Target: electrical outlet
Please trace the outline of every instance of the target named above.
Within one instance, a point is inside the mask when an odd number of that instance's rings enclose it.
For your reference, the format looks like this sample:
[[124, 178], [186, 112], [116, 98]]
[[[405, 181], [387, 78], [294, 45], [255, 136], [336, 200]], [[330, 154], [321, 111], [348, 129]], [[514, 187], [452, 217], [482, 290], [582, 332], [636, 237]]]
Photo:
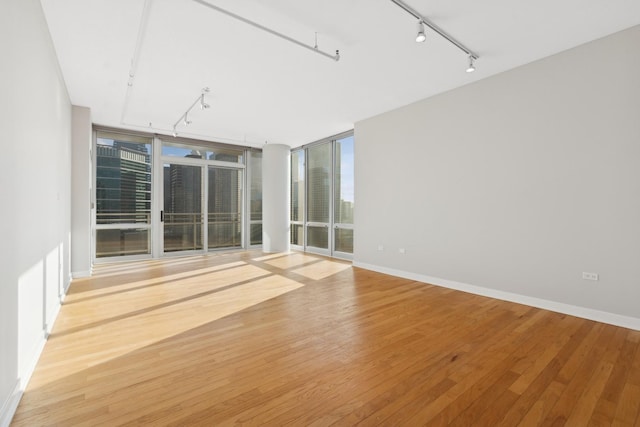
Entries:
[[379, 244], [378, 247], [378, 251], [384, 251], [384, 246], [381, 244]]
[[585, 272], [582, 273], [582, 278], [585, 280], [590, 280], [595, 281], [599, 280], [599, 277], [597, 273]]
[[399, 248], [399, 253], [401, 254], [405, 254], [406, 252], [405, 248]]

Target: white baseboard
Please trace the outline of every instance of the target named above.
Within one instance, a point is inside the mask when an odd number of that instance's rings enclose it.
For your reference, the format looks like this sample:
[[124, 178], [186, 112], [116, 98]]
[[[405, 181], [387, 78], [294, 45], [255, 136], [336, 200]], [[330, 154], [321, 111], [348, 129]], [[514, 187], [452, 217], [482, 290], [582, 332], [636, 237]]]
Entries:
[[66, 294], [60, 297], [60, 302], [48, 320], [41, 341], [34, 350], [32, 359], [30, 363], [18, 372], [19, 377], [16, 381], [14, 389], [10, 396], [5, 401], [0, 408], [0, 427], [9, 427], [9, 426], [21, 399], [25, 389], [31, 378], [34, 372], [53, 326], [60, 312]]
[[12, 392], [4, 402], [0, 408], [0, 427], [9, 427], [10, 424], [17, 408], [23, 393], [20, 385], [20, 381], [18, 380], [15, 385], [14, 389]]
[[640, 331], [640, 318], [632, 317], [553, 301], [492, 289], [434, 277], [408, 272], [356, 261], [353, 266], [369, 270], [452, 289], [479, 295], [526, 305], [582, 318]]
[[59, 302], [56, 307], [54, 311], [51, 315], [47, 320], [45, 332], [45, 342], [52, 330], [54, 323], [58, 316], [62, 306], [62, 304], [64, 300], [66, 295], [62, 295], [60, 296], [59, 297]]
[[34, 351], [34, 356], [28, 365], [18, 373], [19, 377], [17, 380], [13, 391], [4, 403], [0, 411], [0, 427], [7, 427], [9, 426], [28, 383], [33, 373], [41, 355], [47, 340], [48, 335], [45, 331], [43, 338]]
[[88, 271], [83, 271], [73, 272], [71, 273], [71, 277], [72, 281], [74, 279], [89, 277], [91, 276], [91, 270], [86, 270]]
[[31, 360], [19, 373], [19, 382], [20, 390], [24, 391], [32, 376], [35, 370], [36, 366], [43, 351], [48, 338], [48, 333], [44, 331], [42, 339], [36, 348], [34, 352], [33, 356]]

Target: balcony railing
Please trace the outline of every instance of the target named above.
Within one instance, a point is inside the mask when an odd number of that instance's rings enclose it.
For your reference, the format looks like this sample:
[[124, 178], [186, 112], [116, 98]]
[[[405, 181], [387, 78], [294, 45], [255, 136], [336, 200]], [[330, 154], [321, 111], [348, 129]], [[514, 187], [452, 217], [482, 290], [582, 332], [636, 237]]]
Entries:
[[125, 213], [121, 212], [112, 213], [106, 212], [100, 212], [96, 214], [96, 220], [97, 224], [151, 224], [151, 213], [148, 211], [144, 211], [142, 212]]
[[[193, 250], [200, 250], [203, 248], [202, 237], [203, 213], [164, 213], [164, 245], [165, 251]], [[208, 232], [208, 248], [235, 247], [241, 246], [241, 238], [242, 218], [240, 213], [233, 212], [223, 213], [209, 213], [207, 222]]]
[[[142, 239], [136, 237], [136, 245], [132, 246], [133, 242], [130, 237], [137, 236], [145, 230], [138, 230], [144, 223], [148, 228], [151, 223], [151, 212], [139, 212], [135, 213], [101, 213], [97, 215], [97, 224], [101, 227], [97, 236], [98, 257], [139, 253], [149, 253], [149, 235], [146, 231]], [[164, 213], [164, 251], [203, 250], [203, 214], [199, 212], [177, 213]], [[242, 214], [237, 212], [216, 212], [208, 214], [207, 228], [208, 232], [208, 248], [214, 248], [237, 247], [241, 246]]]

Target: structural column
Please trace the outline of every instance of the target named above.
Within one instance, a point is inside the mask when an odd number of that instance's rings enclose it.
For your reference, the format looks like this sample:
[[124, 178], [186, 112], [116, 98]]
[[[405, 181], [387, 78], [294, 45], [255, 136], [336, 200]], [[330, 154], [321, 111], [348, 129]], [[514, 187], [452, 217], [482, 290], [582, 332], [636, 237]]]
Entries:
[[288, 252], [290, 248], [290, 212], [289, 208], [290, 196], [290, 147], [283, 144], [266, 144], [263, 148], [262, 171], [263, 199], [263, 252]]
[[74, 278], [90, 276], [91, 272], [91, 181], [91, 162], [92, 132], [91, 113], [89, 109], [85, 107], [72, 106], [71, 165], [71, 273]]

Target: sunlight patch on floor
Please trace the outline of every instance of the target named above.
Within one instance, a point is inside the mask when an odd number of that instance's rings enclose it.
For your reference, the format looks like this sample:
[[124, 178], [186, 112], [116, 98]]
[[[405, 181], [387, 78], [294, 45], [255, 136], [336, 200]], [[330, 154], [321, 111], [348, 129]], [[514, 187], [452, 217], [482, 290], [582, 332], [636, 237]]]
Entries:
[[[73, 303], [78, 299], [82, 300], [88, 297], [98, 296], [104, 294], [112, 294], [118, 292], [124, 292], [132, 289], [139, 288], [186, 279], [199, 275], [218, 271], [231, 269], [242, 266], [247, 266], [246, 262], [240, 261], [230, 263], [192, 270], [183, 271], [178, 273], [162, 275], [151, 272], [147, 276], [155, 276], [132, 282], [126, 279], [126, 275], [122, 275], [122, 284], [111, 284], [114, 282], [109, 280], [109, 285], [104, 286], [100, 286], [102, 275], [97, 275], [92, 278], [93, 283], [99, 284], [85, 290], [81, 283], [74, 284], [66, 299], [66, 303]], [[75, 287], [84, 289], [79, 291], [74, 290]]]
[[216, 261], [227, 254], [212, 255], [208, 254], [206, 255], [199, 255], [170, 258], [150, 259], [134, 261], [106, 263], [102, 264], [97, 264], [93, 267], [92, 278], [103, 278], [116, 276], [122, 274], [135, 273], [139, 273], [141, 268], [149, 272], [157, 270], [169, 270], [181, 266], [185, 266], [189, 264], [201, 264], [207, 260]]
[[288, 252], [278, 252], [280, 253], [276, 253], [263, 256], [254, 258], [251, 260], [255, 261], [262, 262], [275, 259], [276, 258], [280, 258], [288, 256], [292, 253]]
[[[180, 277], [206, 272], [195, 277], [180, 280], [177, 284], [162, 284], [162, 291], [141, 289], [131, 291], [140, 295], [132, 298], [130, 292], [124, 292], [126, 299], [120, 293], [65, 306], [54, 331], [40, 360], [38, 370], [30, 382], [29, 388], [37, 388], [66, 377], [90, 367], [101, 364], [152, 344], [190, 330], [305, 286], [294, 280], [282, 277], [255, 266], [244, 265], [233, 269], [216, 272], [220, 266], [175, 275]], [[140, 282], [119, 285], [120, 289], [139, 286]], [[158, 279], [166, 281], [166, 277]], [[233, 275], [235, 282], [230, 280]]]
[[311, 256], [299, 253], [267, 261], [264, 263], [274, 267], [286, 270], [289, 269], [300, 266], [307, 263], [314, 263], [319, 261], [318, 257]]
[[341, 263], [325, 260], [310, 265], [306, 265], [296, 269], [292, 270], [292, 272], [314, 280], [320, 280], [345, 270], [351, 268], [351, 264]]

